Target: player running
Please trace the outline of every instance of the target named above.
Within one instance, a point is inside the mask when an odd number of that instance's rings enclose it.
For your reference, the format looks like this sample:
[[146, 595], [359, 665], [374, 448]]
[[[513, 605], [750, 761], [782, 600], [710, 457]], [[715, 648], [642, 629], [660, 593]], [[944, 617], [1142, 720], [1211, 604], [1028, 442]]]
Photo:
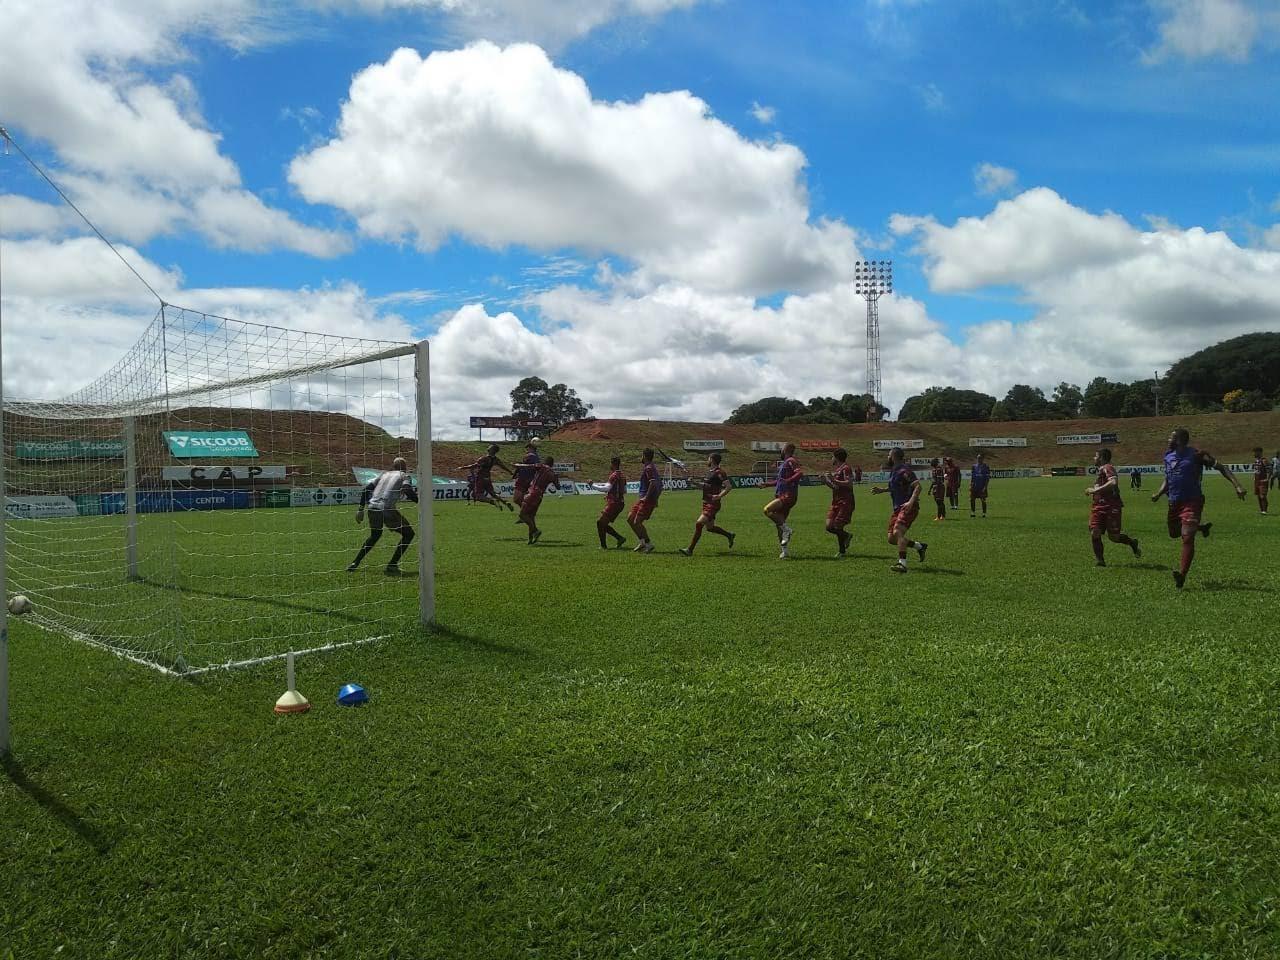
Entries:
[[543, 463], [536, 466], [530, 478], [529, 487], [522, 500], [518, 522], [528, 526], [528, 545], [536, 544], [543, 532], [537, 527], [536, 516], [546, 490], [550, 486], [555, 486], [558, 492], [560, 488], [560, 480], [554, 469], [554, 458], [548, 454]]
[[946, 484], [945, 472], [938, 458], [933, 458], [931, 462], [931, 482], [929, 492], [935, 502], [936, 508], [934, 521], [945, 520], [946, 516], [945, 494]]
[[722, 454], [713, 452], [708, 458], [708, 473], [702, 481], [689, 480], [690, 484], [699, 488], [702, 492], [702, 500], [701, 511], [695, 523], [695, 527], [690, 544], [687, 548], [680, 548], [678, 552], [691, 558], [704, 530], [725, 537], [728, 542], [728, 548], [732, 549], [736, 535], [718, 526], [715, 519], [721, 507], [723, 498], [729, 494], [731, 487], [727, 473], [721, 468]]
[[764, 507], [763, 513], [775, 525], [781, 550], [779, 558], [785, 560], [788, 556], [788, 548], [793, 532], [787, 521], [790, 512], [797, 502], [799, 482], [805, 473], [794, 456], [796, 444], [788, 442], [783, 447], [782, 458], [778, 466], [775, 487], [775, 498]]
[[945, 457], [943, 462], [946, 481], [946, 494], [949, 506], [956, 511], [960, 509], [959, 497], [962, 478], [962, 474], [953, 457]]
[[612, 523], [621, 514], [624, 504], [626, 481], [621, 469], [621, 457], [613, 456], [610, 461], [611, 472], [608, 478], [608, 487], [605, 497], [605, 506], [598, 518], [596, 524], [601, 549], [607, 549], [606, 536], [614, 537], [616, 547], [621, 548], [626, 539], [613, 528]]
[[662, 489], [662, 480], [653, 461], [655, 451], [651, 448], [645, 448], [642, 453], [642, 467], [639, 483], [640, 498], [633, 504], [628, 516], [628, 524], [639, 539], [639, 543], [632, 552], [652, 553], [655, 548], [649, 537], [645, 524], [656, 508]]
[[847, 451], [841, 447], [832, 453], [832, 472], [822, 475], [821, 479], [832, 491], [832, 500], [827, 516], [826, 531], [837, 537], [838, 549], [837, 558], [845, 558], [852, 535], [845, 530], [851, 519], [855, 507], [853, 487], [853, 472], [847, 462]]
[[370, 532], [354, 559], [346, 568], [347, 572], [356, 572], [361, 562], [382, 537], [384, 528], [400, 534], [400, 539], [384, 572], [389, 576], [401, 576], [399, 561], [416, 535], [414, 529], [396, 508], [401, 496], [416, 503], [420, 498], [409, 474], [406, 459], [397, 456], [393, 461], [392, 468], [367, 483], [362, 491], [356, 518], [357, 525], [362, 523], [367, 509]]
[[1167, 519], [1169, 538], [1182, 537], [1180, 568], [1171, 572], [1177, 590], [1182, 590], [1195, 553], [1195, 537], [1198, 532], [1208, 538], [1213, 523], [1201, 523], [1201, 516], [1205, 500], [1201, 485], [1204, 467], [1214, 468], [1231, 482], [1239, 498], [1244, 501], [1247, 494], [1226, 465], [1218, 462], [1211, 454], [1189, 446], [1189, 431], [1180, 427], [1170, 434], [1167, 453], [1164, 458], [1165, 479], [1151, 499], [1155, 502], [1167, 492], [1169, 500]]
[[[516, 466], [513, 473], [514, 487], [512, 499], [517, 506], [522, 506], [525, 495], [529, 489], [533, 475], [539, 465], [538, 447], [536, 441], [531, 441], [525, 444], [525, 454], [520, 464]], [[517, 523], [523, 522], [517, 519]]]
[[1142, 477], [1141, 471], [1136, 467], [1130, 471], [1130, 481], [1131, 489], [1141, 489]]
[[916, 549], [920, 562], [925, 560], [928, 543], [912, 541], [906, 533], [918, 515], [921, 484], [911, 467], [904, 462], [904, 454], [902, 448], [893, 448], [890, 453], [886, 465], [890, 475], [887, 487], [872, 487], [872, 495], [887, 493], [891, 495], [893, 509], [888, 526], [888, 542], [898, 547], [898, 561], [890, 569], [897, 573], [907, 573], [906, 553], [908, 549]]
[[1270, 475], [1270, 465], [1263, 452], [1263, 447], [1254, 447], [1253, 473], [1254, 477], [1254, 491], [1258, 501], [1261, 515], [1268, 515], [1268, 494]]
[[1097, 567], [1105, 567], [1103, 536], [1104, 530], [1112, 542], [1128, 545], [1136, 558], [1142, 556], [1138, 540], [1130, 537], [1122, 532], [1122, 519], [1123, 503], [1120, 495], [1118, 475], [1112, 463], [1112, 451], [1108, 448], [1102, 448], [1095, 453], [1094, 463], [1097, 468], [1097, 478], [1095, 484], [1087, 488], [1085, 493], [1093, 498], [1090, 514], [1089, 527]]
[[981, 500], [983, 518], [987, 517], [987, 500], [991, 471], [983, 453], [978, 453], [971, 469], [970, 486], [970, 514], [971, 518], [975, 517], [975, 511], [976, 501]]
[[511, 503], [497, 493], [492, 480], [491, 471], [496, 466], [502, 468], [514, 477], [516, 471], [498, 458], [499, 446], [495, 444], [488, 446], [485, 456], [466, 466], [472, 486], [472, 503], [488, 503], [500, 510], [505, 506], [508, 511], [514, 510]]

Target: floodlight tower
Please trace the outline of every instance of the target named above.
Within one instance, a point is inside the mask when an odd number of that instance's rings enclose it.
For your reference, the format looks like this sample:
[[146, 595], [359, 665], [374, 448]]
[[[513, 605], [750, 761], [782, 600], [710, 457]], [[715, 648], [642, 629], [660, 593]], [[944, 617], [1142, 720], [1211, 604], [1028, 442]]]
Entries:
[[881, 296], [892, 292], [892, 260], [858, 261], [855, 265], [855, 291], [867, 301], [866, 331], [866, 342], [867, 360], [866, 364], [867, 392], [873, 399], [878, 407], [883, 408], [882, 393], [878, 301]]

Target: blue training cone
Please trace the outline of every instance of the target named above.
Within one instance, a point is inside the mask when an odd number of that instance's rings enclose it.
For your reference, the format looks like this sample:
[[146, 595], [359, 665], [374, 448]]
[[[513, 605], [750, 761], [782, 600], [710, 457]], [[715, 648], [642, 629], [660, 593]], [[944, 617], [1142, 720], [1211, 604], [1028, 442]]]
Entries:
[[368, 695], [364, 688], [358, 684], [350, 683], [342, 687], [339, 691], [337, 699], [337, 704], [345, 706], [353, 706], [363, 704], [368, 701]]

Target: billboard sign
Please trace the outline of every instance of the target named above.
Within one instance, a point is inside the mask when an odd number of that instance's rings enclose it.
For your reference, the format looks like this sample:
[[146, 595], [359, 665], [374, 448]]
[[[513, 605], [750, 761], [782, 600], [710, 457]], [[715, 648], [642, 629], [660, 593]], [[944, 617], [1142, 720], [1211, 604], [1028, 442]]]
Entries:
[[91, 459], [118, 459], [124, 457], [124, 440], [113, 438], [111, 439], [83, 440], [77, 439], [16, 441], [14, 445], [14, 455], [18, 460], [68, 460]]
[[203, 482], [245, 480], [250, 481], [262, 479], [283, 480], [286, 476], [286, 467], [282, 465], [184, 465], [164, 467], [162, 471], [162, 479], [166, 481], [187, 482]]
[[487, 428], [502, 429], [540, 428], [554, 425], [550, 421], [540, 418], [518, 418], [510, 416], [470, 416], [469, 421], [470, 428], [482, 429]]
[[722, 451], [727, 448], [723, 439], [687, 439], [682, 442], [683, 450], [696, 452], [698, 451], [709, 452]]
[[807, 451], [832, 451], [840, 448], [840, 442], [836, 440], [805, 440], [798, 443], [799, 449]]
[[226, 457], [256, 458], [259, 454], [246, 431], [165, 431], [163, 435], [172, 455], [179, 458], [188, 458], [209, 456]]
[[887, 439], [885, 440], [876, 440], [872, 442], [872, 449], [888, 451], [895, 448], [908, 449], [923, 449], [926, 442], [922, 439]]
[[969, 447], [1027, 447], [1027, 439], [1024, 437], [971, 437], [969, 440]]
[[1085, 445], [1112, 444], [1120, 442], [1117, 433], [1097, 433], [1095, 434], [1063, 435], [1056, 436], [1055, 441], [1057, 445]]
[[757, 452], [780, 452], [785, 444], [780, 441], [751, 441], [751, 450]]

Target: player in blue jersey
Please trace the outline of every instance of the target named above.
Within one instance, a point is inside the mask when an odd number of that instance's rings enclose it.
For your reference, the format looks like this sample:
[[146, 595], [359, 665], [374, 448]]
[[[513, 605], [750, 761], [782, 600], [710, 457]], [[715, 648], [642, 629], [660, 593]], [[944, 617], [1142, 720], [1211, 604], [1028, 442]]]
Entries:
[[928, 543], [910, 540], [907, 532], [919, 513], [919, 503], [921, 484], [911, 467], [905, 463], [904, 451], [900, 448], [893, 448], [885, 465], [890, 475], [887, 487], [872, 487], [872, 495], [887, 493], [891, 495], [893, 509], [888, 526], [888, 542], [898, 547], [898, 562], [890, 568], [897, 573], [907, 573], [907, 549], [915, 549], [921, 562], [925, 561]]
[[1189, 431], [1181, 427], [1170, 434], [1168, 448], [1164, 458], [1165, 479], [1151, 499], [1154, 503], [1164, 494], [1168, 494], [1167, 526], [1170, 538], [1181, 538], [1182, 543], [1179, 569], [1171, 572], [1177, 590], [1182, 590], [1194, 557], [1196, 533], [1210, 536], [1212, 524], [1202, 522], [1201, 518], [1205, 499], [1202, 488], [1202, 475], [1205, 467], [1215, 469], [1231, 483], [1240, 499], [1244, 500], [1247, 494], [1226, 465], [1219, 462], [1210, 454], [1189, 445]]
[[981, 500], [983, 518], [987, 517], [987, 507], [988, 489], [991, 476], [991, 471], [983, 453], [977, 453], [975, 463], [971, 466], [970, 489], [970, 512], [971, 518], [975, 517], [976, 501]]
[[795, 443], [786, 443], [782, 451], [782, 458], [778, 465], [775, 486], [775, 497], [764, 508], [764, 514], [775, 525], [781, 550], [779, 557], [783, 559], [788, 558], [788, 548], [793, 532], [787, 521], [790, 512], [797, 502], [799, 482], [805, 473], [794, 455], [796, 448]]
[[655, 548], [648, 535], [646, 523], [656, 508], [664, 484], [653, 462], [655, 451], [651, 448], [645, 448], [642, 453], [642, 468], [639, 480], [639, 488], [640, 498], [633, 505], [628, 516], [628, 523], [640, 542], [632, 552], [645, 553], [652, 553]]

